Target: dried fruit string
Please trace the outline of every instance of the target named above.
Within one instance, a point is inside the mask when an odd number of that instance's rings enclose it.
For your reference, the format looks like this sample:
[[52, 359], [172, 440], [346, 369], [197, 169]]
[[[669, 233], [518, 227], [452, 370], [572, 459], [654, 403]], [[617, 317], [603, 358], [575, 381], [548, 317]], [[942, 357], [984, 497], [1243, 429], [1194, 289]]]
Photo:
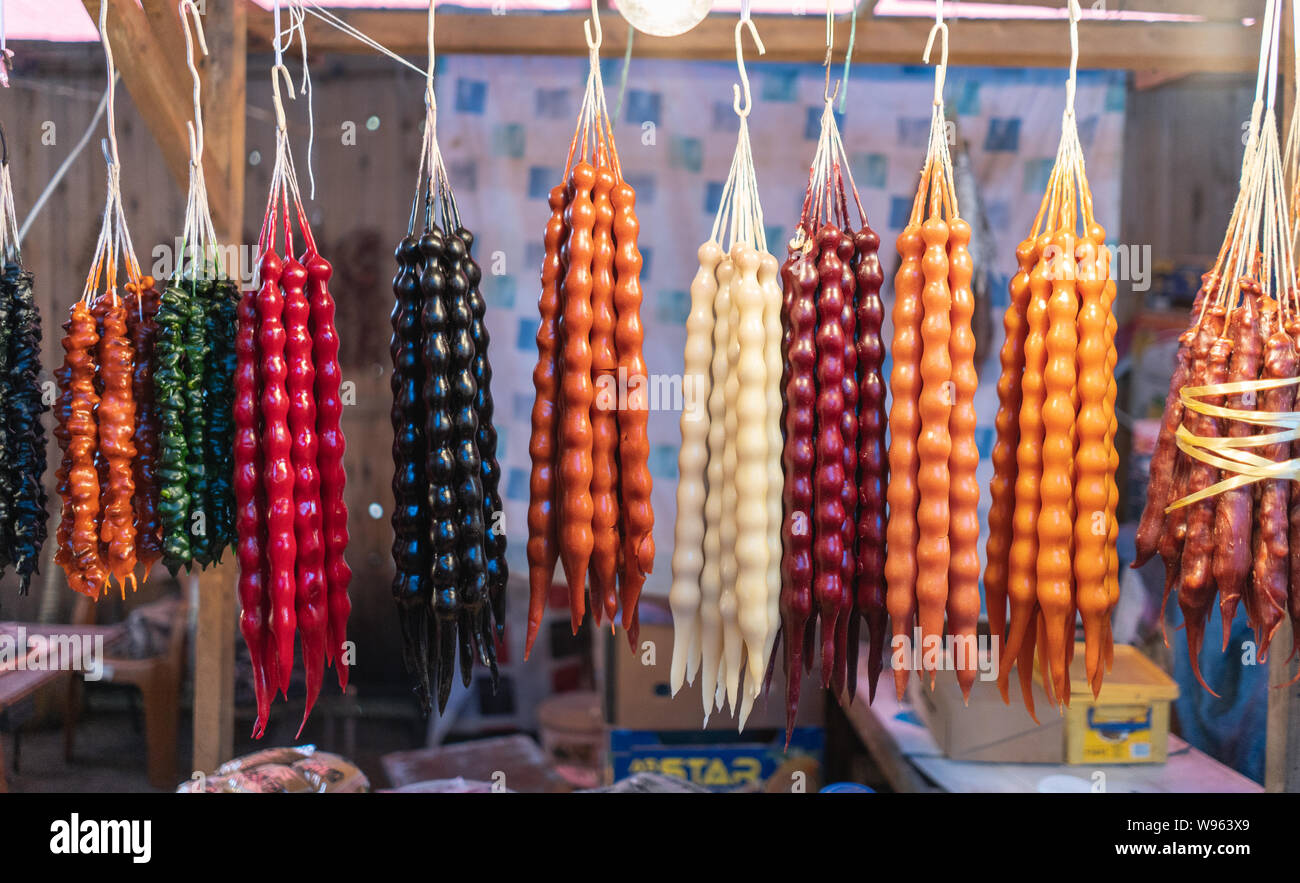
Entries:
[[0, 280], [0, 572], [12, 566], [19, 580], [19, 594], [26, 595], [47, 535], [46, 494], [43, 481], [46, 464], [46, 438], [41, 416], [48, 408], [41, 394], [40, 373], [42, 333], [40, 319], [33, 293], [33, 274], [23, 267], [6, 141], [0, 128], [0, 248], [4, 265]]
[[[241, 630], [250, 649], [259, 686], [259, 713], [253, 734], [264, 734], [271, 699], [277, 691], [288, 694], [293, 667], [295, 636], [300, 636], [306, 683], [304, 726], [321, 688], [325, 664], [336, 664], [341, 688], [346, 686], [349, 662], [346, 637], [350, 572], [343, 555], [348, 540], [344, 485], [338, 340], [334, 319], [334, 303], [327, 286], [333, 269], [319, 254], [301, 203], [280, 94], [280, 78], [294, 88], [278, 55], [271, 72], [277, 125], [276, 157], [259, 246], [256, 290], [245, 291], [239, 305], [236, 342], [234, 484], [240, 572]], [[292, 220], [295, 215], [304, 240], [302, 259], [293, 256]], [[284, 255], [275, 254], [280, 211], [283, 215]]]
[[[1166, 566], [1165, 601], [1175, 588], [1186, 627], [1190, 660], [1203, 686], [1198, 663], [1207, 618], [1217, 591], [1224, 620], [1224, 647], [1237, 604], [1244, 600], [1248, 622], [1255, 630], [1260, 659], [1266, 659], [1274, 634], [1284, 619], [1300, 620], [1296, 601], [1296, 555], [1300, 537], [1291, 519], [1300, 464], [1292, 449], [1300, 435], [1300, 411], [1296, 410], [1298, 312], [1294, 258], [1295, 205], [1288, 210], [1288, 187], [1277, 136], [1275, 108], [1281, 3], [1270, 0], [1265, 15], [1256, 93], [1238, 197], [1220, 253], [1197, 295], [1192, 326], [1183, 334], [1151, 470], [1151, 486], [1139, 529], [1137, 566], [1158, 551]], [[1287, 171], [1294, 174], [1296, 125], [1292, 122], [1286, 155]]]
[[642, 352], [639, 226], [635, 211], [635, 191], [622, 175], [606, 104], [599, 63], [600, 23], [593, 4], [593, 19], [584, 22], [590, 65], [586, 89], [565, 168], [565, 182], [550, 191], [551, 218], [546, 229], [534, 402], [532, 417], [528, 556], [530, 601], [526, 656], [538, 633], [558, 558], [565, 570], [572, 628], [576, 634], [587, 608], [587, 578], [591, 577], [591, 611], [597, 622], [621, 611], [621, 623], [635, 649], [639, 630], [637, 601], [654, 561], [652, 483], [648, 465], [648, 380]]
[[998, 387], [999, 398], [985, 583], [995, 639], [1006, 641], [999, 675], [1004, 701], [1009, 701], [1009, 674], [1017, 665], [1025, 707], [1034, 715], [1031, 679], [1036, 649], [1049, 696], [1058, 704], [1069, 704], [1069, 665], [1072, 658], [1077, 617], [1083, 621], [1086, 653], [1085, 672], [1095, 696], [1111, 658], [1110, 616], [1119, 594], [1113, 529], [1116, 502], [1114, 433], [1115, 293], [1103, 228], [1096, 223], [1074, 111], [1079, 6], [1069, 3], [1072, 59], [1058, 152], [1031, 235], [1016, 249], [1020, 270], [1011, 280]]
[[416, 193], [407, 232], [395, 251], [399, 271], [393, 280], [391, 414], [394, 433], [393, 593], [398, 606], [407, 669], [415, 678], [424, 711], [429, 712], [435, 695], [440, 714], [449, 699], [459, 658], [462, 683], [468, 687], [475, 659], [490, 668], [494, 692], [497, 686], [497, 639], [503, 632], [507, 573], [492, 398], [485, 302], [479, 289], [482, 273], [471, 252], [475, 237], [462, 223], [437, 142], [434, 88], [434, 17], [431, 3], [428, 24], [429, 60], [425, 92], [426, 115]]
[[[884, 658], [886, 619], [885, 596], [881, 575], [884, 546], [885, 498], [883, 344], [880, 335], [883, 313], [878, 235], [871, 229], [853, 180], [834, 112], [830, 75], [831, 18], [828, 10], [825, 105], [801, 215], [781, 271], [784, 373], [780, 381], [784, 398], [782, 463], [784, 472], [780, 611], [785, 647], [787, 734], [794, 725], [802, 670], [811, 670], [817, 651], [816, 633], [819, 621], [822, 683], [851, 699], [856, 695], [860, 617], [866, 622], [870, 639], [869, 694], [873, 696]], [[858, 218], [858, 230], [853, 231], [849, 193]]]
[[192, 15], [201, 49], [208, 52], [198, 12], [191, 0], [183, 0], [178, 7], [186, 36], [187, 61], [194, 83], [194, 122], [189, 124], [191, 144], [190, 175], [181, 251], [175, 273], [163, 292], [156, 314], [158, 332], [154, 345], [153, 397], [162, 429], [157, 463], [164, 563], [174, 575], [180, 567], [205, 566], [218, 561], [234, 539], [234, 506], [232, 493], [233, 401], [238, 288], [228, 275], [209, 210], [202, 165], [204, 142], [199, 75], [194, 63], [194, 40], [187, 11]]
[[901, 263], [895, 281], [893, 364], [890, 382], [893, 399], [889, 415], [887, 556], [885, 560], [886, 600], [895, 642], [904, 648], [904, 664], [895, 668], [895, 683], [900, 699], [915, 661], [934, 678], [946, 634], [952, 635], [958, 681], [967, 697], [978, 669], [975, 634], [980, 607], [978, 537], [974, 393], [977, 383], [974, 366], [972, 262], [969, 250], [970, 226], [960, 218], [947, 137], [943, 93], [947, 66], [948, 32], [938, 3], [935, 26], [931, 29], [924, 58], [928, 63], [936, 36], [941, 39], [941, 58], [937, 66], [927, 157], [909, 222], [897, 240]]
[[737, 60], [744, 91], [736, 85], [733, 107], [740, 120], [738, 142], [710, 237], [699, 249], [700, 268], [692, 284], [692, 308], [687, 324], [685, 380], [696, 402], [708, 399], [708, 412], [683, 411], [672, 585], [669, 598], [675, 620], [671, 680], [674, 693], [701, 670], [705, 721], [725, 696], [742, 730], [762, 686], [779, 627], [780, 573], [780, 295], [777, 260], [768, 252], [747, 123], [752, 104], [741, 45], [741, 29], [747, 24], [761, 55], [765, 50], [752, 20], [743, 15], [735, 30]]
[[62, 344], [67, 354], [59, 374], [58, 428], [55, 433], [63, 452], [58, 478], [64, 508], [56, 537], [58, 544], [55, 560], [63, 567], [71, 587], [97, 600], [116, 578], [124, 597], [128, 582], [134, 590], [137, 543], [138, 517], [135, 482], [137, 451], [135, 438], [141, 434], [136, 409], [136, 349], [128, 328], [128, 308], [116, 289], [118, 259], [122, 260], [128, 280], [124, 287], [134, 298], [135, 321], [143, 321], [143, 306], [154, 280], [140, 273], [122, 208], [114, 110], [114, 62], [106, 34], [106, 4], [98, 19], [109, 81], [106, 201], [93, 263], [80, 299], [73, 305]]

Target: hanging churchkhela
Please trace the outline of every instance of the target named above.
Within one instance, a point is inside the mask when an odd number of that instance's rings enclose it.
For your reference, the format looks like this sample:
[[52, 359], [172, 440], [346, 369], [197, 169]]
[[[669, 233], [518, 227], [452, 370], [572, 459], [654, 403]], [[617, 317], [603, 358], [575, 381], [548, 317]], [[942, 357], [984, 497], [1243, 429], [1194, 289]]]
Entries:
[[[817, 625], [820, 620], [822, 683], [851, 698], [856, 695], [859, 616], [866, 620], [870, 640], [869, 697], [873, 697], [883, 664], [887, 623], [883, 580], [886, 467], [884, 456], [885, 429], [881, 286], [883, 278], [878, 256], [879, 238], [868, 223], [850, 171], [828, 87], [820, 134], [801, 215], [780, 275], [783, 283], [784, 503], [781, 608], [787, 678], [787, 733], [793, 726], [798, 700], [801, 669], [811, 670], [815, 654]], [[851, 193], [860, 225], [854, 233], [847, 194]]]
[[43, 481], [46, 464], [46, 438], [40, 415], [49, 409], [42, 398], [40, 379], [42, 330], [33, 292], [33, 274], [23, 267], [7, 152], [3, 133], [0, 129], [0, 249], [5, 264], [0, 279], [0, 573], [12, 565], [19, 580], [19, 594], [27, 594], [32, 575], [36, 572], [47, 532], [46, 494]]
[[[743, 727], [759, 694], [780, 624], [780, 380], [781, 296], [778, 261], [768, 252], [747, 124], [751, 101], [742, 60], [741, 77], [745, 85], [743, 108], [738, 88], [733, 106], [741, 121], [738, 143], [710, 238], [698, 250], [700, 266], [691, 287], [692, 307], [687, 322], [684, 383], [692, 384], [691, 402], [709, 401], [706, 414], [683, 409], [672, 584], [669, 598], [675, 620], [671, 684], [674, 693], [701, 670], [705, 721], [724, 696]], [[747, 23], [761, 54], [764, 50], [751, 19], [736, 24], [738, 54], [741, 26]], [[746, 676], [744, 697], [738, 706], [742, 673]]]
[[[334, 301], [327, 287], [333, 268], [318, 252], [301, 203], [279, 92], [279, 74], [289, 75], [279, 63], [272, 70], [277, 126], [276, 158], [259, 246], [258, 287], [245, 291], [239, 303], [236, 341], [234, 474], [241, 629], [250, 650], [259, 705], [254, 737], [263, 735], [275, 691], [288, 692], [294, 660], [295, 635], [300, 636], [307, 689], [304, 725], [322, 686], [325, 664], [335, 663], [341, 687], [346, 687], [349, 662], [346, 640], [351, 572], [343, 556], [348, 539], [344, 484], [341, 386]], [[296, 215], [306, 247], [301, 259], [293, 255], [292, 217]], [[276, 255], [277, 228], [283, 212], [284, 256]]]
[[[63, 455], [56, 479], [63, 504], [55, 560], [65, 570], [70, 587], [97, 600], [116, 580], [124, 596], [127, 583], [135, 589], [137, 561], [142, 565], [145, 578], [156, 557], [154, 499], [147, 484], [137, 486], [141, 465], [139, 451], [156, 442], [151, 425], [141, 422], [136, 400], [150, 373], [149, 350], [138, 343], [140, 328], [148, 327], [156, 297], [153, 278], [140, 273], [122, 208], [114, 116], [115, 68], [105, 33], [107, 3], [101, 7], [99, 26], [104, 45], [108, 79], [108, 157], [106, 202], [92, 264], [80, 299], [72, 307], [62, 343], [66, 356], [57, 374], [56, 435]], [[116, 287], [119, 257], [127, 274], [127, 298], [120, 297]]]
[[[153, 394], [137, 400], [138, 420], [158, 428], [158, 451], [139, 451], [142, 469], [158, 487], [158, 512], [161, 524], [163, 561], [173, 575], [182, 566], [203, 568], [220, 560], [226, 548], [234, 542], [233, 455], [233, 393], [238, 287], [227, 275], [211, 218], [203, 172], [203, 129], [199, 97], [200, 83], [193, 59], [193, 40], [184, 11], [188, 6], [200, 20], [192, 4], [181, 4], [188, 60], [193, 75], [196, 123], [193, 133], [190, 178], [182, 245], [173, 277], [164, 289], [153, 319], [157, 327], [152, 340]], [[200, 45], [206, 50], [201, 24], [197, 24]]]
[[[1096, 696], [1112, 657], [1110, 617], [1119, 594], [1115, 540], [1118, 491], [1113, 478], [1118, 459], [1115, 444], [1115, 294], [1104, 230], [1096, 221], [1073, 106], [1074, 72], [1072, 68], [1058, 154], [1032, 231], [1016, 250], [1020, 269], [1011, 281], [1001, 359], [992, 498], [985, 578], [991, 631], [997, 641], [1005, 638], [998, 681], [1007, 702], [1010, 667], [1018, 666], [1024, 704], [1033, 716], [1032, 675], [1036, 650], [1046, 691], [1054, 703], [1068, 705], [1070, 697], [1069, 665], [1073, 656], [1076, 616], [1084, 623], [1087, 680]], [[1071, 31], [1077, 28], [1077, 7], [1072, 6]]]
[[978, 671], [975, 634], [980, 608], [977, 455], [973, 398], [977, 383], [974, 361], [972, 262], [968, 246], [972, 229], [959, 215], [946, 131], [942, 91], [946, 68], [947, 29], [940, 21], [930, 35], [942, 34], [944, 58], [938, 66], [927, 157], [910, 218], [897, 242], [901, 261], [895, 282], [891, 379], [892, 404], [889, 415], [887, 556], [884, 563], [887, 605], [895, 643], [904, 648], [895, 658], [895, 682], [900, 699], [915, 659], [931, 676], [939, 666], [946, 624], [957, 652], [956, 674], [966, 697]]
[[[1151, 470], [1150, 488], [1137, 535], [1136, 568], [1158, 553], [1166, 566], [1165, 599], [1176, 589], [1185, 624], [1190, 661], [1203, 687], [1198, 660], [1210, 609], [1218, 593], [1226, 648], [1236, 609], [1242, 603], [1255, 634], [1259, 660], [1266, 660], [1276, 630], [1289, 613], [1294, 625], [1300, 624], [1300, 503], [1294, 480], [1300, 461], [1300, 410], [1296, 406], [1300, 315], [1293, 258], [1297, 225], [1294, 203], [1289, 211], [1274, 110], [1281, 3], [1270, 0], [1265, 16], [1256, 97], [1238, 197], [1218, 259], [1204, 278], [1192, 309], [1193, 324], [1182, 335]], [[1295, 196], [1296, 122], [1293, 118], [1285, 158]]]
[[399, 609], [406, 667], [414, 677], [426, 715], [436, 694], [439, 713], [449, 698], [459, 656], [462, 682], [468, 687], [475, 658], [491, 669], [494, 691], [497, 679], [496, 640], [503, 634], [507, 573], [492, 398], [484, 299], [479, 289], [482, 272], [470, 253], [475, 237], [461, 222], [437, 142], [431, 11], [429, 26], [430, 54], [425, 125], [417, 189], [407, 233], [394, 252], [399, 267], [393, 283], [391, 356], [393, 360], [391, 417], [394, 431], [393, 593]]
[[572, 630], [576, 633], [587, 607], [585, 589], [590, 575], [590, 608], [597, 624], [603, 615], [612, 623], [621, 606], [621, 623], [635, 648], [639, 631], [637, 604], [644, 581], [654, 564], [653, 517], [648, 453], [648, 379], [642, 353], [639, 229], [633, 187], [623, 178], [607, 112], [599, 61], [600, 31], [597, 19], [595, 40], [588, 36], [590, 69], [577, 127], [565, 166], [565, 181], [550, 190], [551, 217], [546, 227], [534, 402], [532, 417], [528, 556], [530, 600], [526, 656], [537, 636], [558, 557], [567, 579]]

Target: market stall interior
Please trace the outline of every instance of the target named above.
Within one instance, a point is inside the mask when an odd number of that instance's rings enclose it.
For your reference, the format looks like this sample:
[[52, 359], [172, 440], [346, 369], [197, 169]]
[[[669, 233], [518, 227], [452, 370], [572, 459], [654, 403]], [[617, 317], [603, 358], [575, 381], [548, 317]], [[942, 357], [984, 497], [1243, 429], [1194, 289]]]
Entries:
[[1074, 0], [624, 1], [0, 0], [0, 790], [812, 790], [835, 782], [877, 790], [1086, 790], [1103, 767], [1111, 790], [1300, 791], [1296, 642], [1300, 642], [1300, 409], [1296, 409], [1300, 160], [1295, 1], [1128, 0], [1101, 8]]

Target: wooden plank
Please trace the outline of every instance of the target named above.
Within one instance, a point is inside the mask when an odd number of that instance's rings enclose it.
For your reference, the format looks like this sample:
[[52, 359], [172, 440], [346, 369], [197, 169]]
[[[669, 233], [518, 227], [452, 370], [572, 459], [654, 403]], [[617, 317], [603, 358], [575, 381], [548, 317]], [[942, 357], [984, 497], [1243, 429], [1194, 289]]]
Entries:
[[[1101, 0], [1101, 5], [1097, 6], [1097, 0], [1079, 0], [1085, 16], [1093, 14], [1094, 7], [1106, 13], [1125, 12], [1144, 12], [1148, 13], [1202, 16], [1211, 21], [1238, 21], [1243, 18], [1262, 17], [1265, 5], [1259, 0]], [[1000, 5], [1007, 5], [1062, 8], [1062, 4], [1051, 0], [996, 0]], [[959, 18], [966, 3], [957, 3], [950, 11], [946, 11], [946, 17]]]
[[[164, 55], [154, 44], [154, 32], [144, 11], [132, 0], [110, 0], [107, 28], [115, 64], [140, 113], [161, 149], [165, 163], [173, 178], [184, 188], [188, 180], [189, 146], [186, 123], [192, 116], [191, 80], [184, 62], [183, 48], [178, 55]], [[229, 187], [224, 171], [205, 164], [205, 175], [210, 191], [225, 192]], [[100, 0], [82, 0], [93, 21], [98, 22]], [[204, 19], [211, 20], [215, 17], [211, 11]]]
[[[199, 63], [203, 86], [202, 99], [205, 134], [204, 166], [210, 204], [219, 238], [226, 243], [243, 243], [246, 79], [246, 6], [241, 3], [209, 3], [202, 21], [210, 54]], [[233, 755], [237, 564], [229, 553], [224, 564], [206, 571], [198, 578], [199, 614], [196, 644], [194, 707], [194, 769], [211, 772]]]
[[247, 8], [241, 3], [213, 3], [203, 18], [209, 53], [199, 64], [203, 84], [202, 103], [205, 131], [204, 170], [209, 192], [209, 201], [219, 238], [224, 243], [243, 243], [243, 218], [246, 158], [245, 140], [246, 104]]
[[[1081, 60], [1087, 68], [1222, 72], [1252, 71], [1256, 68], [1258, 31], [1235, 23], [1176, 23], [1088, 22], [1081, 28]], [[446, 12], [438, 18], [438, 52], [579, 55], [586, 51], [581, 22], [587, 16], [567, 13], [494, 15]], [[1069, 65], [1069, 45], [1058, 20], [964, 20], [951, 28], [950, 65], [1061, 67]], [[932, 20], [909, 18], [877, 17], [859, 23], [854, 56], [870, 63], [919, 64]], [[669, 39], [637, 34], [634, 52], [639, 58], [734, 59], [734, 19], [712, 15], [692, 31]], [[767, 50], [764, 61], [820, 62], [824, 54], [824, 18], [812, 15], [758, 19]], [[420, 58], [425, 54], [425, 12], [391, 10], [343, 12], [340, 17], [395, 52]], [[307, 17], [308, 52], [371, 52], [369, 48], [311, 15]], [[628, 29], [620, 16], [602, 15], [604, 38], [602, 54], [611, 55], [624, 51]], [[258, 48], [271, 47], [272, 16], [260, 10], [248, 20]], [[836, 27], [836, 55], [841, 56], [848, 44], [848, 27]]]

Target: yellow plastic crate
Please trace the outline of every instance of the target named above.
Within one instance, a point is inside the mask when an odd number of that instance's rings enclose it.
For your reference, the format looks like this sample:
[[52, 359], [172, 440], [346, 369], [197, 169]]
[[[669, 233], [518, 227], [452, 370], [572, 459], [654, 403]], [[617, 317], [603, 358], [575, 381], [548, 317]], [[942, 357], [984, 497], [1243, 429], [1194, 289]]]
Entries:
[[[1065, 713], [1065, 762], [1072, 764], [1164, 763], [1167, 759], [1170, 711], [1170, 703], [1179, 696], [1178, 686], [1164, 671], [1130, 645], [1115, 644], [1113, 668], [1105, 674], [1099, 695], [1095, 700], [1086, 679], [1084, 643], [1077, 641], [1070, 670], [1071, 702]], [[1035, 665], [1035, 680], [1041, 684], [1040, 666]]]

